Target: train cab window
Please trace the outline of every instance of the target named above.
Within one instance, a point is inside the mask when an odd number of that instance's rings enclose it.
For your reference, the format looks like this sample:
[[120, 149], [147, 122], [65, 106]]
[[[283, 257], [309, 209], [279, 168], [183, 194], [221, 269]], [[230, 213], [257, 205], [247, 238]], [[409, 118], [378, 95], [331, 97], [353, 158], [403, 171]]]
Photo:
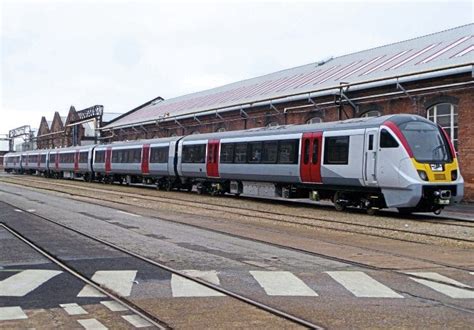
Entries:
[[313, 145], [312, 162], [313, 164], [317, 164], [318, 163], [319, 147], [319, 139], [314, 139], [313, 141]]
[[246, 163], [247, 161], [247, 143], [236, 143], [235, 146], [234, 163]]
[[278, 142], [276, 141], [264, 141], [263, 144], [263, 151], [262, 162], [268, 164], [272, 163], [276, 163], [278, 154]]
[[150, 159], [150, 163], [167, 163], [168, 159], [169, 147], [152, 147], [151, 150]]
[[230, 143], [225, 143], [227, 144], [222, 144], [221, 147], [220, 162], [223, 163], [231, 163], [233, 162], [234, 154], [233, 156], [234, 148], [234, 144]]
[[249, 163], [260, 163], [262, 159], [262, 142], [250, 142], [249, 144], [248, 142], [249, 159]]
[[397, 148], [399, 145], [397, 141], [395, 139], [386, 129], [382, 129], [381, 131], [380, 138], [380, 147], [383, 148]]
[[205, 144], [202, 144], [198, 145], [183, 145], [182, 154], [182, 162], [185, 163], [205, 163], [206, 146]]
[[297, 160], [298, 154], [298, 149], [299, 143], [298, 145], [299, 140], [281, 140], [280, 142], [279, 140], [278, 155], [278, 163], [281, 164], [295, 164], [299, 161]]
[[335, 165], [347, 165], [349, 158], [349, 136], [339, 136], [335, 137], [325, 137], [324, 164]]

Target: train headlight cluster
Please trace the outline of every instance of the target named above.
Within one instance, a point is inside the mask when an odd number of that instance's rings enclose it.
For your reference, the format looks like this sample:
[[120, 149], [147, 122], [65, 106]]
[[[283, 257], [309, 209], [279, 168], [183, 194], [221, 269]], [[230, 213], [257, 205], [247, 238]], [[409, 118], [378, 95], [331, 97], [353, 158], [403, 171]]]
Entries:
[[426, 172], [423, 170], [418, 170], [418, 173], [420, 177], [423, 181], [428, 181], [428, 177]]

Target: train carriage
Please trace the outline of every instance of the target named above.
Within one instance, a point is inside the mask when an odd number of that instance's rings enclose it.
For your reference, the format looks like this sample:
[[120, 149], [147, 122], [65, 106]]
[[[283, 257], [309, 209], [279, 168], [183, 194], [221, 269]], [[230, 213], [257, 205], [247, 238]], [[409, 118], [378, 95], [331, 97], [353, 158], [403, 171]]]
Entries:
[[35, 151], [22, 152], [22, 168], [25, 173], [32, 174], [45, 174], [48, 170], [47, 158], [48, 150], [37, 150]]
[[15, 153], [8, 153], [4, 155], [3, 162], [4, 171], [8, 172], [9, 173], [22, 173], [21, 157], [21, 153], [17, 152]]
[[71, 178], [83, 177], [87, 180], [91, 179], [92, 169], [92, 153], [95, 145], [89, 145], [91, 146], [74, 147], [48, 150], [48, 175], [53, 177], [62, 178]]
[[94, 156], [93, 163], [95, 176], [100, 180], [111, 182], [117, 181], [121, 182], [125, 181], [128, 183], [134, 182], [149, 181], [156, 182], [163, 186], [170, 187], [170, 182], [174, 180], [175, 176], [175, 163], [176, 143], [180, 138], [174, 137], [151, 140], [144, 140], [121, 143], [116, 143], [105, 145], [97, 146], [94, 151]]

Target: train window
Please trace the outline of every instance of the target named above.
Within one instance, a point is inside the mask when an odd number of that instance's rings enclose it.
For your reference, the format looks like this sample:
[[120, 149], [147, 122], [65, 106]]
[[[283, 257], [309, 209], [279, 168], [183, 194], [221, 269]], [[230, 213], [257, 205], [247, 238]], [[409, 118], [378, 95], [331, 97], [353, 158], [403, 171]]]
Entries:
[[[399, 145], [397, 141], [395, 139], [386, 129], [382, 129], [380, 137], [380, 147], [383, 148], [397, 148]], [[369, 146], [369, 150], [371, 150], [370, 148]]]
[[324, 164], [339, 165], [347, 165], [349, 157], [349, 136], [339, 136], [335, 137], [326, 137], [325, 141]]
[[49, 159], [50, 157], [50, 163], [54, 163], [56, 159], [56, 154], [50, 154]]
[[205, 163], [205, 157], [206, 149], [205, 151], [206, 146], [205, 144], [201, 144], [199, 145], [183, 145], [182, 156], [182, 162], [185, 163]]
[[371, 134], [369, 136], [368, 146], [368, 150], [373, 150], [373, 144], [374, 136], [375, 135]]
[[310, 156], [310, 139], [305, 139], [304, 144], [304, 148], [303, 152], [304, 156], [303, 162], [304, 164], [308, 164]]
[[79, 157], [79, 163], [87, 163], [88, 161], [88, 152], [80, 152]]
[[262, 158], [262, 142], [250, 142], [249, 144], [248, 142], [249, 159], [249, 163], [260, 163]]
[[295, 164], [299, 161], [297, 160], [298, 154], [299, 140], [281, 140], [280, 142], [279, 140], [278, 157], [278, 163], [283, 164]]
[[119, 152], [121, 151], [117, 150], [113, 150], [112, 153], [112, 163], [118, 163], [119, 161]]
[[42, 154], [44, 155], [41, 155], [41, 163], [46, 163], [46, 154]]
[[221, 147], [220, 162], [223, 163], [231, 163], [233, 162], [234, 154], [233, 156], [234, 150], [234, 144], [230, 143], [225, 143], [227, 144], [222, 144]]
[[234, 163], [246, 163], [247, 161], [247, 143], [236, 143], [235, 146]]
[[151, 150], [150, 159], [150, 163], [167, 163], [168, 161], [169, 147], [152, 147]]
[[278, 142], [276, 141], [264, 141], [263, 144], [263, 151], [262, 162], [265, 163], [276, 163], [277, 159], [278, 151]]
[[313, 145], [312, 162], [313, 164], [317, 164], [318, 163], [319, 147], [319, 139], [314, 139], [313, 141]]
[[95, 154], [95, 163], [105, 163], [105, 150], [100, 150], [102, 151], [96, 151]]
[[131, 160], [129, 157], [129, 162], [134, 163], [140, 163], [141, 161], [141, 149], [132, 149], [131, 152], [133, 154], [133, 158]]

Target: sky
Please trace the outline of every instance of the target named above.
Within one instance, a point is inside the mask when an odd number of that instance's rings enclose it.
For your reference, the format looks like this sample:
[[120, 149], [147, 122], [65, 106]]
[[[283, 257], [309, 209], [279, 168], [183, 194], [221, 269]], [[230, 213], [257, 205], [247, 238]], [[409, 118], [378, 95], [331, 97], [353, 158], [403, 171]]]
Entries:
[[97, 104], [103, 105], [106, 112], [125, 112], [158, 96], [166, 99], [325, 59], [420, 36], [474, 22], [472, 1], [327, 1], [201, 1], [187, 2], [183, 1], [55, 0], [0, 0], [0, 137], [11, 129], [24, 125], [38, 129], [42, 115], [51, 121], [55, 111], [65, 116], [72, 104], [78, 110]]

